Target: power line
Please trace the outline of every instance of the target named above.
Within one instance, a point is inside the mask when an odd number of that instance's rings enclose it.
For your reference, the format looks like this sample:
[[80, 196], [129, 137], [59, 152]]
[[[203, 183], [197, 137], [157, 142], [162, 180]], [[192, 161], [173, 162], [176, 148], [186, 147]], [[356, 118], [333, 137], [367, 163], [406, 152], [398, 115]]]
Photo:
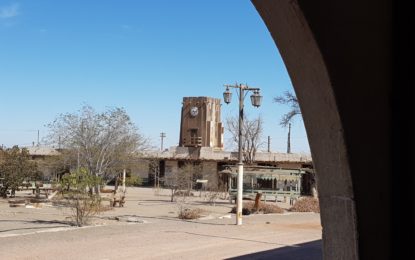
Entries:
[[36, 129], [0, 129], [1, 132], [37, 132], [38, 130], [39, 129], [34, 130]]

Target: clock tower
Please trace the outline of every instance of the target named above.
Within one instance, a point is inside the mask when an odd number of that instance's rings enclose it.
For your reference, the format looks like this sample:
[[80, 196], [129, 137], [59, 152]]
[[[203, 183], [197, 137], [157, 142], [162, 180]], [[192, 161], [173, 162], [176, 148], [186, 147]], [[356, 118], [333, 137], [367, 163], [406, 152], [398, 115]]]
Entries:
[[179, 146], [192, 147], [209, 147], [223, 150], [223, 137], [224, 129], [221, 122], [221, 100], [216, 98], [204, 97], [184, 97], [182, 104], [181, 118], [180, 139]]

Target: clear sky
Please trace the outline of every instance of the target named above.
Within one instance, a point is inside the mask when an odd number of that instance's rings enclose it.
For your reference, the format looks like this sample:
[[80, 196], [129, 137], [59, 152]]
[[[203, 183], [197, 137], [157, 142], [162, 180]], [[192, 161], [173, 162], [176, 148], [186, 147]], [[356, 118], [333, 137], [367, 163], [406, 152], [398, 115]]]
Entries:
[[[183, 96], [205, 96], [221, 98], [224, 90], [223, 84], [245, 83], [253, 87], [259, 87], [263, 96], [263, 106], [253, 109], [248, 96], [245, 101], [246, 113], [251, 117], [262, 115], [264, 122], [264, 141], [271, 135], [271, 150], [285, 153], [288, 129], [281, 128], [277, 122], [289, 108], [273, 103], [273, 98], [292, 88], [292, 84], [276, 47], [266, 27], [249, 0], [206, 0], [202, 1], [178, 0], [127, 0], [123, 1], [107, 0], [84, 1], [28, 0], [12, 1], [0, 0], [0, 144], [27, 146], [37, 141], [37, 130], [41, 139], [47, 134], [46, 124], [50, 123], [60, 113], [75, 112], [87, 103], [100, 112], [107, 107], [124, 107], [142, 133], [151, 139], [154, 146], [160, 147], [160, 132], [168, 134], [164, 141], [166, 147], [178, 145], [179, 136], [181, 104]], [[310, 152], [303, 122], [300, 118], [296, 118], [292, 128], [292, 152]], [[222, 122], [226, 117], [238, 115], [238, 103], [235, 98], [231, 104], [222, 106]]]

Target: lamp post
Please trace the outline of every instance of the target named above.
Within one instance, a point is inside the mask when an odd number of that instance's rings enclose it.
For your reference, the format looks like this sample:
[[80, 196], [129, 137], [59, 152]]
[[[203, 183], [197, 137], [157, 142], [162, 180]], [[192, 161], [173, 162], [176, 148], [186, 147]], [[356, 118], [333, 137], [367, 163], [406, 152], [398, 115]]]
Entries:
[[238, 153], [238, 164], [237, 187], [237, 204], [236, 221], [236, 225], [242, 225], [242, 205], [243, 183], [243, 166], [242, 143], [243, 111], [244, 105], [245, 91], [253, 91], [253, 94], [250, 96], [252, 105], [258, 107], [261, 105], [262, 97], [259, 92], [261, 90], [258, 88], [251, 88], [246, 85], [238, 84], [233, 85], [223, 85], [226, 87], [226, 91], [223, 93], [224, 101], [228, 105], [231, 101], [232, 94], [229, 88], [234, 88], [239, 89], [239, 124]]

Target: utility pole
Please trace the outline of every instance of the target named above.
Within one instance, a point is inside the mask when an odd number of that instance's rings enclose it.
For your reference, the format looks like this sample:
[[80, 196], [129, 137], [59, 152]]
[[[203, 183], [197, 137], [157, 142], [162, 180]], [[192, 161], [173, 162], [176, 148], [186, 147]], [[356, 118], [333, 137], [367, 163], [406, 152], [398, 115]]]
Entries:
[[37, 142], [37, 146], [41, 145], [40, 144], [39, 140], [40, 132], [38, 129]]
[[160, 132], [161, 142], [161, 151], [163, 151], [163, 141], [166, 136], [166, 133], [162, 132], [161, 134]]
[[287, 142], [287, 153], [291, 153], [290, 137], [291, 129], [291, 123], [289, 123], [289, 128]]
[[270, 146], [271, 141], [271, 137], [269, 135], [268, 137], [268, 153], [272, 152], [271, 151]]

